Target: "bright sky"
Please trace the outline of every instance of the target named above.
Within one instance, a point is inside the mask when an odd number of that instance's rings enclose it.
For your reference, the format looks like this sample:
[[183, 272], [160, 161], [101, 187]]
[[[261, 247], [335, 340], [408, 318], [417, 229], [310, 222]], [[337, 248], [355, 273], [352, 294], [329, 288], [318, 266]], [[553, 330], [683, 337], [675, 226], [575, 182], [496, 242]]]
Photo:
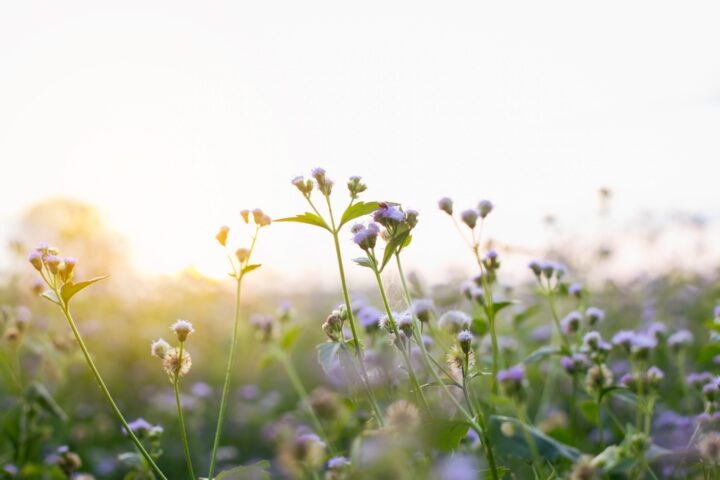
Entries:
[[[212, 238], [219, 224], [238, 225], [240, 208], [260, 206], [276, 217], [304, 210], [301, 197], [288, 183], [290, 178], [321, 164], [338, 182], [353, 174], [363, 175], [371, 186], [367, 197], [405, 202], [422, 213], [411, 261], [430, 270], [466, 260], [458, 238], [434, 205], [439, 196], [450, 195], [468, 206], [487, 196], [498, 206], [488, 230], [501, 240], [532, 245], [543, 241], [540, 217], [551, 211], [576, 224], [595, 209], [597, 187], [611, 186], [621, 211], [688, 209], [718, 219], [720, 160], [720, 3], [715, 1], [501, 2], [274, 2], [164, 2], [143, 0], [118, 2], [4, 2], [0, 8], [0, 154], [3, 181], [0, 190], [0, 236], [29, 204], [48, 195], [72, 196], [97, 204], [112, 224], [129, 237], [137, 264], [148, 272], [172, 272], [189, 265], [216, 275], [225, 267]], [[333, 262], [328, 238], [314, 231], [279, 224], [268, 231], [257, 257], [276, 271], [300, 275], [327, 271]]]

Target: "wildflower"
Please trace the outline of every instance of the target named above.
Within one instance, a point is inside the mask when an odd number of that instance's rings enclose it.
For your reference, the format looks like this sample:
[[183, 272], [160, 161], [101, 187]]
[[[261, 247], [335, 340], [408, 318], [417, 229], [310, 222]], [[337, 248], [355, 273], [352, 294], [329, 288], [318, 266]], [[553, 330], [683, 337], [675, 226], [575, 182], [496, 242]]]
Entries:
[[612, 384], [613, 379], [613, 375], [610, 369], [604, 364], [600, 364], [598, 365], [594, 365], [587, 371], [585, 382], [585, 387], [589, 394], [595, 394], [608, 387]]
[[56, 464], [63, 472], [66, 476], [70, 477], [72, 473], [81, 468], [82, 464], [80, 456], [76, 453], [69, 450], [69, 447], [65, 446], [60, 446], [57, 451]]
[[465, 281], [461, 286], [461, 291], [466, 298], [470, 301], [474, 301], [483, 306], [485, 300], [484, 291], [482, 288], [477, 286], [475, 282], [471, 281]]
[[691, 332], [687, 330], [683, 329], [676, 332], [669, 336], [668, 341], [668, 345], [672, 351], [677, 352], [684, 348], [685, 348], [692, 344], [694, 338]]
[[319, 167], [315, 168], [311, 171], [311, 176], [316, 180], [318, 190], [325, 196], [330, 196], [334, 182], [326, 177], [326, 173], [325, 169]]
[[497, 381], [501, 384], [506, 395], [519, 401], [523, 400], [525, 396], [524, 388], [526, 380], [525, 377], [525, 369], [523, 365], [515, 365], [506, 370], [502, 370], [497, 373]]
[[192, 324], [188, 321], [179, 319], [171, 326], [171, 330], [173, 330], [177, 336], [178, 339], [181, 343], [186, 341], [188, 335], [194, 332]]
[[36, 250], [34, 250], [29, 254], [28, 259], [28, 260], [36, 270], [41, 271], [42, 271], [43, 265], [42, 257], [42, 253]]
[[555, 273], [556, 265], [554, 262], [546, 261], [540, 265], [541, 269], [543, 275], [548, 279], [552, 278], [553, 274]]
[[48, 255], [43, 257], [43, 261], [52, 274], [56, 274], [58, 273], [61, 260], [58, 256], [54, 255]]
[[226, 246], [227, 239], [229, 231], [230, 230], [228, 226], [221, 226], [218, 233], [217, 233], [215, 237], [218, 242], [223, 246]]
[[326, 449], [326, 445], [316, 434], [310, 433], [298, 435], [295, 439], [293, 447], [293, 452], [295, 457], [298, 461], [307, 465], [311, 468], [317, 468], [321, 466], [325, 457]]
[[597, 350], [602, 341], [601, 335], [596, 331], [587, 332], [583, 338], [583, 345], [587, 348], [591, 350]]
[[417, 317], [419, 321], [425, 323], [429, 321], [431, 316], [434, 312], [434, 304], [432, 299], [417, 299], [413, 301], [411, 309], [413, 314]]
[[714, 313], [715, 319], [716, 321], [720, 321], [720, 305], [716, 305], [714, 308]]
[[476, 480], [481, 470], [480, 470], [475, 459], [472, 455], [455, 453], [441, 460], [434, 470], [434, 474], [432, 478], [448, 480]]
[[372, 222], [365, 227], [359, 224], [353, 227], [353, 234], [354, 232], [353, 240], [362, 250], [368, 251], [374, 248], [376, 244], [377, 237], [380, 231], [377, 223]]
[[410, 433], [417, 429], [420, 423], [419, 410], [415, 405], [405, 400], [398, 400], [389, 405], [386, 411], [386, 419], [388, 427], [400, 433]]
[[39, 278], [35, 278], [32, 283], [31, 287], [31, 291], [36, 295], [39, 295], [43, 290], [44, 286], [43, 281]]
[[237, 258], [240, 263], [241, 264], [242, 264], [248, 260], [250, 253], [248, 249], [244, 248], [238, 248], [235, 253]]
[[635, 332], [627, 330], [621, 330], [614, 335], [612, 339], [612, 343], [625, 349], [629, 353], [633, 345], [636, 336]]
[[704, 436], [704, 438], [698, 443], [698, 449], [702, 458], [712, 465], [716, 465], [720, 464], [720, 434], [712, 432]]
[[493, 209], [494, 207], [492, 203], [488, 200], [481, 200], [478, 205], [478, 211], [481, 218], [486, 218]]
[[543, 270], [542, 266], [539, 261], [534, 260], [528, 264], [528, 266], [535, 275], [538, 279], [543, 272]]
[[143, 438], [149, 431], [154, 426], [142, 418], [138, 418], [134, 421], [127, 423], [133, 433], [140, 438]]
[[452, 371], [458, 374], [463, 373], [465, 366], [465, 362], [467, 359], [468, 369], [469, 370], [475, 366], [475, 354], [474, 350], [469, 349], [467, 353], [458, 345], [453, 345], [450, 349], [446, 357], [446, 362]]
[[408, 209], [404, 211], [405, 217], [405, 222], [408, 226], [411, 229], [415, 228], [418, 222], [419, 212], [416, 210], [412, 209]]
[[574, 335], [579, 330], [582, 316], [579, 312], [573, 311], [566, 315], [561, 321], [561, 328], [563, 332], [567, 335]]
[[405, 219], [405, 214], [396, 206], [386, 203], [381, 203], [379, 208], [373, 213], [373, 220], [383, 226], [391, 229], [402, 223]]
[[164, 339], [159, 339], [152, 342], [151, 347], [151, 353], [152, 355], [161, 359], [164, 359], [171, 347]]
[[61, 268], [61, 279], [65, 282], [69, 281], [73, 277], [74, 270], [77, 264], [77, 259], [73, 257], [64, 257], [62, 261]]
[[346, 473], [349, 469], [351, 465], [350, 461], [346, 457], [342, 456], [336, 456], [327, 461], [327, 471], [325, 477], [326, 480], [339, 480], [345, 477]]
[[488, 271], [492, 271], [497, 270], [500, 266], [500, 262], [498, 259], [498, 255], [496, 251], [491, 249], [487, 253], [483, 261], [484, 266]]
[[292, 179], [291, 183], [305, 196], [309, 196], [313, 188], [314, 184], [312, 179], [305, 180], [303, 176], [297, 176]]
[[377, 309], [371, 306], [366, 306], [358, 310], [356, 314], [356, 318], [360, 324], [364, 327], [366, 331], [370, 332], [376, 330], [379, 326], [380, 319], [382, 318], [382, 313]]
[[[576, 297], [577, 298], [581, 298], [582, 296], [583, 291], [583, 287], [581, 283], [577, 282], [574, 282], [568, 286], [568, 293], [572, 296]], [[587, 310], [586, 312], [586, 317], [587, 315]]]
[[260, 335], [261, 339], [264, 341], [268, 341], [272, 338], [274, 331], [274, 320], [272, 316], [264, 315], [252, 315], [250, 318], [250, 323]]
[[687, 375], [686, 380], [689, 386], [693, 388], [700, 389], [706, 384], [712, 381], [714, 377], [710, 372], [702, 372], [700, 373], [691, 373]]
[[474, 339], [473, 335], [467, 330], [463, 330], [457, 335], [457, 340], [463, 352], [467, 355], [470, 350], [472, 343]]
[[443, 197], [438, 201], [438, 205], [439, 209], [443, 211], [449, 215], [452, 215], [453, 211], [453, 200], [448, 197]]
[[240, 214], [245, 224], [248, 224], [249, 222], [249, 217], [250, 213], [249, 210], [245, 209], [244, 209], [240, 211]]
[[649, 387], [654, 390], [658, 390], [665, 376], [663, 371], [655, 366], [653, 366], [648, 369], [646, 375]]
[[588, 324], [592, 327], [603, 320], [605, 317], [604, 311], [596, 307], [588, 307], [585, 312], [585, 316], [588, 320]]
[[337, 394], [324, 387], [316, 387], [311, 393], [309, 400], [314, 412], [315, 411], [322, 419], [331, 419], [335, 418], [342, 407], [342, 402]]
[[408, 312], [398, 315], [397, 320], [397, 326], [400, 331], [404, 333], [407, 338], [411, 338], [413, 330], [413, 316]]
[[644, 360], [648, 358], [651, 352], [657, 345], [657, 340], [653, 337], [643, 334], [636, 334], [633, 339], [631, 348], [631, 352], [634, 358]]
[[705, 384], [702, 388], [703, 395], [708, 402], [712, 402], [717, 400], [720, 395], [720, 385], [718, 385], [717, 379], [713, 379], [710, 383]]
[[353, 200], [357, 199], [360, 193], [364, 192], [368, 186], [361, 182], [361, 177], [357, 176], [351, 176], [349, 179], [347, 184], [350, 195]]
[[653, 337], [659, 342], [665, 339], [667, 335], [667, 327], [661, 322], [653, 322], [648, 328], [648, 335]]
[[575, 353], [570, 356], [565, 356], [561, 357], [560, 361], [561, 365], [565, 370], [568, 374], [573, 375], [587, 371], [590, 365], [590, 363], [586, 355]]
[[168, 351], [163, 359], [163, 367], [172, 381], [176, 377], [182, 377], [188, 374], [192, 366], [192, 360], [190, 354], [185, 350], [183, 350], [182, 359], [180, 357], [180, 353], [177, 348], [173, 348]]
[[452, 310], [443, 314], [438, 320], [438, 325], [451, 333], [458, 333], [462, 330], [466, 330], [470, 327], [471, 319], [466, 313], [458, 310]]
[[464, 211], [460, 215], [461, 219], [470, 229], [474, 229], [476, 227], [478, 216], [478, 212], [473, 209], [469, 209]]

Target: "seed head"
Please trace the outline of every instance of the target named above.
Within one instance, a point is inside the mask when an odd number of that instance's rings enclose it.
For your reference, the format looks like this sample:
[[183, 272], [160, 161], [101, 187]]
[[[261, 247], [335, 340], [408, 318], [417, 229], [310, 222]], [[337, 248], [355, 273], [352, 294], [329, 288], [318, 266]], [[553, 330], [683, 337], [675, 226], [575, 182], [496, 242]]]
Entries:
[[192, 366], [192, 360], [190, 354], [185, 350], [183, 350], [182, 360], [180, 357], [180, 353], [178, 348], [172, 348], [167, 353], [163, 360], [163, 367], [172, 382], [177, 374], [177, 377], [182, 377], [188, 374]]
[[588, 393], [592, 395], [611, 385], [613, 380], [613, 375], [611, 370], [604, 364], [597, 365], [593, 365], [587, 372], [585, 380], [585, 386]]
[[704, 438], [698, 443], [698, 449], [702, 458], [712, 465], [716, 465], [720, 464], [720, 433], [712, 432], [704, 436]]
[[161, 359], [164, 359], [169, 351], [171, 350], [171, 346], [163, 339], [159, 339], [152, 342], [151, 347], [151, 353], [152, 355]]
[[194, 332], [193, 327], [191, 323], [185, 320], [179, 319], [171, 326], [171, 330], [173, 330], [176, 334], [178, 339], [181, 343], [186, 341], [188, 335]]
[[221, 226], [218, 233], [217, 233], [215, 237], [218, 242], [223, 246], [227, 245], [226, 244], [227, 239], [229, 231], [230, 230], [228, 226]]
[[386, 413], [386, 418], [388, 427], [400, 433], [410, 433], [416, 430], [420, 423], [420, 416], [418, 408], [413, 404], [405, 400], [397, 400], [388, 407]]

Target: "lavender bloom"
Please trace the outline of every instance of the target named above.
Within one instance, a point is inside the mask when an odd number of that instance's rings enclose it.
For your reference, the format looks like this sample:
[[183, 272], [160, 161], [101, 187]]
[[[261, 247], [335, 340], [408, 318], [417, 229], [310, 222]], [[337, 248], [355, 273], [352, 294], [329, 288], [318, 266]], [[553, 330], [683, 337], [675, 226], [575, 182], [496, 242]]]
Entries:
[[714, 315], [716, 320], [720, 320], [720, 305], [716, 305], [714, 309]]
[[367, 251], [375, 247], [378, 234], [381, 231], [376, 223], [371, 223], [366, 226], [358, 225], [353, 226], [353, 234], [354, 232], [353, 241], [363, 250]]
[[356, 317], [359, 322], [368, 332], [376, 330], [379, 326], [380, 319], [382, 318], [382, 313], [377, 309], [371, 306], [366, 306], [359, 309], [356, 314]]
[[648, 329], [648, 335], [649, 335], [655, 338], [659, 341], [663, 340], [667, 335], [667, 327], [661, 322], [653, 322]]
[[457, 340], [463, 351], [466, 355], [469, 352], [471, 345], [474, 340], [474, 336], [467, 330], [463, 330], [457, 335]]
[[668, 345], [672, 350], [677, 351], [688, 346], [692, 344], [694, 338], [691, 332], [687, 330], [683, 329], [676, 332], [671, 335], [668, 339]]
[[571, 356], [565, 356], [560, 359], [561, 366], [565, 369], [568, 374], [573, 375], [579, 373], [585, 372], [589, 368], [590, 364], [589, 360], [586, 355], [576, 353]]
[[597, 350], [602, 341], [601, 335], [596, 331], [592, 331], [585, 334], [583, 338], [583, 343], [585, 347], [591, 350]]
[[351, 465], [350, 461], [344, 456], [336, 456], [327, 461], [327, 468], [330, 470], [343, 470]]
[[562, 331], [567, 335], [573, 335], [579, 330], [582, 316], [579, 312], [573, 311], [566, 315], [560, 322]]
[[637, 358], [644, 359], [648, 358], [649, 354], [657, 345], [657, 340], [653, 337], [643, 334], [636, 334], [634, 338], [631, 350], [632, 354]]
[[427, 322], [430, 320], [430, 316], [434, 313], [434, 304], [432, 299], [417, 299], [413, 301], [411, 309], [413, 314], [422, 322]]
[[[133, 433], [139, 437], [141, 437], [148, 433], [154, 426], [142, 418], [137, 419], [128, 423], [128, 425]], [[127, 435], [127, 431], [123, 427], [123, 432]]]
[[605, 319], [605, 312], [597, 307], [588, 307], [585, 312], [585, 317], [587, 318], [589, 326], [593, 326]]
[[517, 400], [522, 401], [525, 395], [524, 389], [525, 379], [525, 369], [523, 365], [515, 365], [506, 370], [502, 370], [497, 373], [497, 381], [501, 384], [506, 395]]
[[621, 330], [614, 335], [611, 342], [615, 345], [623, 347], [628, 353], [632, 347], [635, 340], [636, 334], [635, 332], [627, 330]]
[[534, 274], [538, 277], [540, 276], [543, 271], [542, 266], [540, 262], [536, 260], [532, 260], [528, 265], [528, 266]]
[[396, 226], [405, 220], [405, 215], [398, 207], [387, 204], [383, 204], [374, 212], [373, 217], [374, 221], [382, 225], [387, 228], [391, 228]]
[[[577, 282], [574, 282], [568, 286], [568, 293], [573, 296], [580, 298], [582, 295], [583, 287], [581, 283]], [[588, 314], [586, 310], [586, 312], [586, 317]]]
[[457, 333], [470, 327], [471, 318], [464, 312], [457, 310], [452, 310], [445, 313], [439, 318], [438, 323], [440, 327], [453, 333]]
[[698, 373], [691, 373], [687, 375], [686, 380], [689, 386], [693, 388], [700, 389], [706, 384], [712, 381], [714, 377], [711, 373], [707, 372], [702, 372]]
[[539, 326], [532, 330], [531, 335], [532, 340], [539, 343], [546, 342], [551, 338], [552, 334], [552, 328], [548, 325]]
[[441, 460], [435, 468], [434, 474], [433, 478], [448, 480], [474, 480], [478, 478], [480, 472], [474, 457], [464, 454], [455, 454]]

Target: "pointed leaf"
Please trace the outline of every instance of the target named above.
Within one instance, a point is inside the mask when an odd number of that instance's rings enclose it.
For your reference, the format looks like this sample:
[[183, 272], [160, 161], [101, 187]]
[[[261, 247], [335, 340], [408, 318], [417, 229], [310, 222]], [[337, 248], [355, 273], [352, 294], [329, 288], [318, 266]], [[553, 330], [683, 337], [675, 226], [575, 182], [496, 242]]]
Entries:
[[502, 301], [498, 302], [493, 303], [493, 310], [495, 314], [496, 314], [507, 307], [515, 304], [518, 302], [508, 301]]
[[314, 213], [310, 212], [305, 212], [305, 213], [297, 215], [293, 217], [288, 217], [275, 220], [273, 222], [292, 222], [303, 223], [316, 226], [331, 231], [331, 230], [326, 223], [321, 217]]
[[354, 260], [352, 261], [361, 266], [372, 269], [373, 267], [372, 263], [370, 259], [366, 257], [359, 257], [352, 259]]
[[396, 232], [392, 239], [386, 244], [383, 256], [383, 260], [380, 269], [382, 271], [395, 253], [402, 247], [410, 234], [410, 231], [406, 228], [402, 230], [397, 232]]
[[325, 373], [329, 376], [331, 374], [334, 363], [338, 357], [338, 351], [341, 344], [334, 342], [328, 342], [317, 345], [318, 360]]
[[456, 450], [461, 442], [465, 437], [469, 429], [469, 423], [462, 421], [457, 421], [440, 418], [435, 418], [423, 423], [422, 429], [422, 433], [429, 445], [441, 451], [448, 452]]
[[[542, 458], [553, 461], [561, 457], [574, 462], [582, 453], [575, 448], [560, 442], [548, 436], [530, 425], [525, 424], [514, 418], [502, 416], [491, 416], [489, 430], [492, 443], [497, 452], [507, 452], [514, 456], [533, 461], [532, 449], [525, 437], [529, 435], [536, 448], [538, 453]], [[502, 428], [502, 424], [509, 424], [510, 428]]]
[[342, 216], [338, 229], [348, 222], [353, 220], [359, 217], [372, 213], [379, 208], [379, 203], [374, 201], [370, 202], [364, 202], [360, 201], [352, 205], [346, 209]]
[[80, 291], [95, 283], [96, 283], [109, 277], [109, 274], [104, 276], [96, 277], [92, 279], [75, 283], [76, 282], [69, 282], [63, 285], [60, 292], [62, 299], [65, 304], [69, 303], [70, 299], [76, 294]]
[[527, 364], [536, 362], [544, 359], [552, 355], [556, 355], [561, 353], [560, 349], [556, 347], [547, 345], [540, 348], [536, 350], [527, 357], [523, 362]]
[[215, 480], [270, 480], [270, 475], [268, 471], [269, 465], [268, 461], [261, 461], [254, 464], [246, 466], [240, 466], [227, 470], [221, 472], [216, 476]]
[[257, 269], [261, 267], [261, 264], [252, 264], [248, 265], [242, 269], [242, 273], [245, 274]]
[[302, 331], [302, 325], [293, 325], [284, 332], [280, 340], [280, 345], [283, 350], [289, 351], [295, 343], [299, 337]]
[[38, 382], [34, 382], [30, 388], [28, 393], [29, 399], [35, 403], [48, 413], [58, 419], [64, 421], [68, 421], [68, 416], [56, 401], [44, 385]]
[[55, 293], [51, 290], [47, 290], [41, 294], [42, 297], [58, 305], [59, 305], [59, 302], [57, 297]]

